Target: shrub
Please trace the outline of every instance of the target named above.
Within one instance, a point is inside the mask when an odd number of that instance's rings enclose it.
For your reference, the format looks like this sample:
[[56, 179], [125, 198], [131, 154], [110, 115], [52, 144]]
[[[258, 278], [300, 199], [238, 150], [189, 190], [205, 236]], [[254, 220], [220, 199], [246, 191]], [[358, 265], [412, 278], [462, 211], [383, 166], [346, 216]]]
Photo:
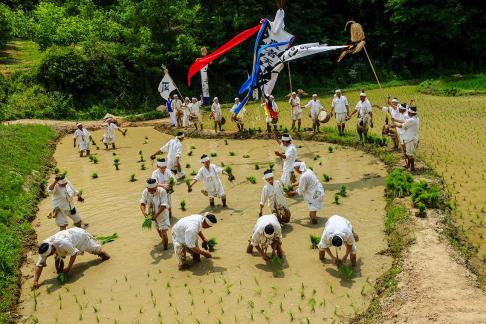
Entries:
[[321, 239], [319, 236], [310, 234], [309, 236], [311, 244], [311, 249], [317, 249]]
[[421, 181], [414, 183], [411, 190], [412, 200], [415, 206], [419, 208], [419, 204], [422, 204], [427, 207], [432, 208], [437, 208], [439, 203], [440, 192], [439, 188], [435, 185], [429, 187], [426, 181], [422, 180]]
[[403, 197], [409, 195], [411, 191], [413, 184], [413, 177], [409, 172], [399, 168], [395, 168], [388, 176], [386, 182], [386, 195], [389, 197]]

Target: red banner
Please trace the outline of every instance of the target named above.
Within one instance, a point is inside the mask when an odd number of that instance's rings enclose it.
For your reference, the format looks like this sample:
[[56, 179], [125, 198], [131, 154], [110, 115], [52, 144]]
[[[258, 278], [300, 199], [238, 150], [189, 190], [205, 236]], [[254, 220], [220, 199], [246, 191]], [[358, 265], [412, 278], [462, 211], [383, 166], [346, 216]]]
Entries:
[[188, 73], [188, 86], [192, 85], [191, 84], [191, 78], [198, 72], [208, 64], [226, 53], [258, 32], [262, 24], [260, 24], [252, 28], [246, 30], [237, 35], [229, 41], [223, 45], [213, 52], [202, 58], [198, 58], [191, 66]]

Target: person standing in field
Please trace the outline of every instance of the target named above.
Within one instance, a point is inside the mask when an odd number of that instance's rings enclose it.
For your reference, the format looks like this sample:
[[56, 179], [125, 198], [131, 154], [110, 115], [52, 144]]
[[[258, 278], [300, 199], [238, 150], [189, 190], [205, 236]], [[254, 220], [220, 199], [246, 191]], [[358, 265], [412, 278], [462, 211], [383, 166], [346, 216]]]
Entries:
[[344, 135], [346, 119], [349, 113], [349, 104], [347, 98], [342, 94], [340, 89], [336, 89], [334, 97], [331, 104], [331, 118], [334, 113], [336, 120], [337, 126], [339, 133], [339, 137]]
[[165, 159], [160, 159], [162, 160], [157, 161], [157, 169], [153, 171], [151, 177], [157, 180], [158, 186], [163, 188], [167, 193], [167, 207], [169, 211], [169, 218], [173, 217], [172, 216], [171, 199], [171, 195], [174, 191], [173, 189], [174, 185], [177, 180], [176, 176], [167, 168], [167, 163]]
[[388, 104], [389, 105], [385, 107], [381, 107], [382, 111], [386, 114], [385, 123], [382, 129], [382, 133], [383, 137], [388, 136], [393, 139], [394, 145], [394, 149], [399, 149], [399, 138], [397, 133], [397, 129], [394, 124], [396, 121], [400, 120], [399, 102], [397, 98], [393, 98], [391, 101], [389, 96], [387, 100]]
[[320, 131], [319, 126], [320, 128], [319, 115], [320, 111], [324, 109], [324, 108], [318, 99], [317, 94], [313, 94], [311, 99], [305, 106], [306, 108], [310, 107], [309, 115], [312, 121], [312, 127], [314, 132], [320, 133]]
[[[333, 215], [326, 222], [321, 239], [318, 245], [319, 253], [319, 257], [321, 261], [325, 260], [326, 253], [330, 256], [332, 260], [338, 267], [347, 261], [348, 255], [350, 258], [352, 266], [356, 266], [356, 249], [357, 251], [355, 234], [351, 224], [347, 219], [338, 215]], [[338, 255], [333, 255], [330, 249], [333, 245], [337, 249], [341, 247], [345, 243], [346, 251], [342, 259], [339, 259]]]
[[108, 145], [110, 144], [112, 145], [112, 149], [116, 149], [115, 142], [115, 131], [121, 132], [120, 133], [124, 136], [126, 136], [126, 131], [122, 131], [116, 124], [112, 118], [107, 118], [105, 125], [104, 123], [105, 131], [102, 141], [105, 146], [106, 149], [109, 149]]
[[283, 133], [280, 140], [276, 139], [277, 143], [279, 143], [284, 152], [274, 151], [275, 155], [283, 159], [283, 166], [282, 175], [280, 180], [283, 185], [288, 185], [293, 183], [293, 179], [295, 179], [293, 171], [293, 166], [295, 161], [297, 157], [297, 151], [295, 146], [292, 142], [292, 138], [289, 134]]
[[[36, 263], [33, 284], [33, 288], [36, 289], [39, 287], [39, 280], [46, 263], [48, 257], [54, 255], [55, 257], [55, 265], [57, 273], [61, 273], [68, 274], [70, 271], [78, 255], [81, 255], [86, 252], [99, 256], [103, 261], [110, 258], [109, 254], [102, 250], [101, 245], [90, 233], [83, 229], [74, 227], [66, 230], [62, 230], [46, 239], [40, 244], [38, 251], [39, 255]], [[64, 259], [67, 255], [70, 257], [68, 265], [65, 269], [64, 267]]]
[[317, 213], [322, 207], [324, 196], [324, 189], [322, 185], [316, 176], [311, 170], [307, 169], [304, 162], [294, 162], [294, 171], [300, 175], [299, 181], [294, 183], [292, 186], [297, 191], [288, 194], [293, 195], [297, 194], [299, 195], [303, 195], [304, 199], [308, 206], [310, 220], [312, 224], [317, 224]]
[[59, 175], [55, 177], [55, 181], [48, 186], [48, 192], [52, 194], [52, 210], [48, 217], [49, 218], [54, 218], [57, 225], [59, 226], [60, 230], [66, 230], [68, 223], [68, 217], [71, 218], [76, 227], [82, 227], [82, 220], [74, 205], [74, 197], [77, 197], [78, 202], [84, 202], [84, 198], [80, 194], [74, 187], [70, 181], [63, 175]]
[[234, 101], [234, 104], [231, 109], [232, 116], [232, 120], [236, 123], [239, 132], [243, 132], [244, 130], [244, 117], [246, 113], [247, 112], [245, 107], [243, 106], [237, 114], [236, 110], [240, 103], [240, 101], [238, 97], [236, 97]]
[[190, 122], [189, 118], [190, 116], [190, 101], [188, 97], [184, 98], [184, 101], [182, 105], [183, 116], [182, 120], [183, 126], [186, 130], [189, 126]]
[[[279, 110], [278, 106], [273, 95], [270, 95], [267, 100], [264, 101], [261, 106], [264, 107], [265, 111], [265, 118], [267, 130], [268, 134], [272, 132], [271, 124], [273, 124], [273, 129], [276, 133], [277, 127]], [[263, 101], [263, 96], [262, 99]]]
[[[410, 105], [408, 105], [404, 103], [398, 105], [398, 109], [399, 113], [397, 119], [394, 121], [400, 123], [404, 123], [407, 118], [408, 120], [408, 108], [414, 101], [413, 98], [410, 102]], [[397, 138], [398, 136], [400, 146], [406, 160], [406, 148], [404, 143], [403, 142], [403, 136], [404, 130], [405, 129], [396, 127], [395, 123], [392, 123], [392, 127], [394, 127], [397, 133]]]
[[413, 106], [408, 109], [408, 118], [402, 123], [395, 122], [396, 127], [401, 128], [404, 130], [402, 137], [405, 146], [406, 164], [404, 167], [406, 169], [410, 169], [411, 171], [415, 171], [414, 161], [415, 159], [415, 154], [419, 141], [419, 135], [420, 123], [419, 119], [417, 115], [417, 107]]
[[357, 119], [358, 117], [357, 126], [357, 131], [361, 142], [367, 138], [369, 125], [373, 129], [373, 119], [372, 108], [371, 104], [367, 98], [366, 94], [362, 91], [360, 94], [360, 99], [356, 105], [355, 110], [349, 115], [348, 119], [350, 119], [353, 115], [357, 113]]
[[297, 131], [300, 132], [302, 116], [302, 108], [300, 104], [300, 99], [296, 92], [292, 92], [289, 101], [289, 103], [291, 107], [291, 113], [292, 123], [291, 130], [294, 131], [295, 129], [295, 123], [297, 120], [298, 126]]
[[177, 127], [180, 128], [183, 126], [183, 115], [182, 102], [177, 94], [173, 94], [173, 99], [171, 103], [171, 107], [175, 113]]
[[204, 153], [201, 157], [200, 161], [203, 165], [199, 170], [197, 174], [194, 178], [192, 182], [188, 187], [188, 191], [191, 192], [194, 184], [200, 180], [203, 180], [205, 189], [200, 191], [205, 195], [209, 197], [210, 205], [211, 207], [215, 207], [214, 198], [217, 197], [221, 198], [223, 207], [227, 207], [226, 201], [226, 197], [223, 185], [218, 175], [221, 174], [226, 174], [224, 170], [220, 167], [214, 164], [211, 164], [209, 157]]
[[150, 157], [153, 160], [157, 157], [155, 156], [164, 152], [167, 152], [167, 166], [172, 173], [176, 175], [179, 180], [185, 177], [185, 176], [182, 170], [181, 163], [182, 152], [183, 146], [182, 142], [183, 142], [185, 136], [182, 132], [178, 132], [175, 138], [170, 140]]
[[281, 226], [276, 216], [272, 214], [264, 215], [258, 218], [254, 227], [247, 249], [247, 253], [251, 254], [253, 252], [253, 248], [255, 247], [264, 261], [268, 262], [272, 259], [267, 255], [267, 250], [269, 246], [272, 248], [272, 257], [276, 255], [280, 258], [283, 258], [282, 241], [282, 231]]
[[200, 108], [203, 104], [202, 97], [201, 95], [201, 100], [198, 101], [197, 98], [193, 97], [190, 106], [189, 105], [190, 111], [190, 119], [191, 121], [194, 125], [196, 130], [198, 130], [198, 123], [200, 127], [200, 130], [203, 130], [203, 123]]
[[263, 216], [263, 209], [266, 202], [271, 211], [278, 219], [279, 223], [288, 223], [290, 220], [291, 214], [285, 198], [285, 196], [282, 185], [280, 181], [274, 179], [274, 175], [272, 170], [265, 170], [263, 179], [267, 182], [263, 188], [260, 201], [260, 209], [259, 216]]
[[175, 116], [175, 112], [172, 106], [173, 99], [169, 98], [166, 104], [169, 115], [170, 125], [171, 128], [177, 126], [177, 121]]
[[217, 224], [217, 219], [215, 215], [208, 213], [204, 213], [203, 215], [195, 214], [181, 218], [174, 226], [172, 230], [174, 249], [178, 264], [178, 269], [181, 270], [187, 269], [189, 266], [186, 259], [186, 253], [191, 253], [194, 262], [200, 262], [200, 256], [202, 255], [209, 259], [213, 256], [208, 252], [200, 249], [198, 245], [198, 238], [201, 238], [203, 247], [207, 246], [208, 239], [203, 234], [202, 229], [206, 229]]
[[164, 250], [168, 250], [168, 239], [167, 232], [170, 227], [170, 220], [168, 212], [168, 199], [166, 190], [158, 185], [156, 178], [149, 178], [146, 183], [146, 187], [142, 193], [140, 201], [140, 211], [144, 217], [151, 217], [156, 226], [159, 235], [162, 240]]
[[75, 131], [73, 136], [74, 140], [73, 144], [75, 148], [77, 143], [80, 153], [80, 157], [83, 157], [83, 154], [86, 153], [86, 157], [90, 155], [90, 150], [91, 142], [93, 142], [91, 135], [87, 129], [83, 127], [82, 123], [77, 123], [76, 125], [77, 129]]
[[214, 128], [216, 133], [217, 133], [217, 129], [219, 125], [219, 132], [223, 131], [222, 128], [222, 119], [223, 117], [220, 103], [218, 97], [214, 97], [213, 99], [213, 103], [211, 107], [211, 115], [213, 119], [214, 117]]

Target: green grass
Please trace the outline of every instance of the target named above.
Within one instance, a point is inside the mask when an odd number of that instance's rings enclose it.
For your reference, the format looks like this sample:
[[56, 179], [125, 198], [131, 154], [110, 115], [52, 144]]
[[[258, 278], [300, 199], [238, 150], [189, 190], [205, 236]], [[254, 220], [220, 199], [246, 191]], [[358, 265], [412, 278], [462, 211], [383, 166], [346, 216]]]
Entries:
[[0, 50], [0, 74], [8, 76], [16, 72], [25, 71], [30, 70], [38, 64], [42, 58], [42, 54], [37, 44], [31, 41], [23, 40], [13, 40], [15, 41], [10, 41], [4, 49]]
[[462, 76], [456, 76], [446, 77], [438, 79], [426, 80], [422, 82], [417, 86], [417, 90], [422, 93], [440, 96], [462, 96], [482, 94], [486, 94], [486, 74], [481, 73], [481, 74]]
[[29, 242], [33, 232], [30, 222], [35, 214], [38, 199], [43, 191], [41, 184], [47, 171], [47, 166], [53, 153], [53, 146], [49, 145], [56, 135], [54, 131], [45, 126], [33, 125], [31, 126], [0, 126], [0, 182], [0, 314], [0, 322], [8, 322], [12, 320], [9, 313], [16, 300], [20, 276], [21, 260], [26, 246]]

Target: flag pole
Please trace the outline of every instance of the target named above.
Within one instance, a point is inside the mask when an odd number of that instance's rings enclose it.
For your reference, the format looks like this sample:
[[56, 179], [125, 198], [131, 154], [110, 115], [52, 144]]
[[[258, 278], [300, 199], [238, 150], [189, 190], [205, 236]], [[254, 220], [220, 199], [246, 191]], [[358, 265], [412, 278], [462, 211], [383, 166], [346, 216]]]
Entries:
[[[177, 86], [174, 81], [173, 83], [177, 91], [181, 98], [182, 101], [183, 97], [179, 89], [178, 90], [178, 86]], [[165, 64], [162, 64], [161, 67], [162, 67], [164, 71], [164, 76], [166, 71], [167, 71], [167, 75], [168, 73], [170, 77], [170, 75], [167, 68]]]
[[[386, 96], [385, 96], [376, 72], [373, 65], [371, 60], [366, 49], [366, 48], [365, 44], [363, 47], [364, 51], [369, 63], [376, 80], [380, 90], [382, 96], [386, 98]], [[389, 110], [387, 110], [387, 115], [388, 119], [390, 122], [391, 124], [391, 114]], [[388, 105], [388, 102], [387, 103]]]
[[291, 94], [292, 92], [292, 82], [291, 75], [290, 66], [290, 62], [287, 62], [288, 74], [289, 78], [290, 92]]

